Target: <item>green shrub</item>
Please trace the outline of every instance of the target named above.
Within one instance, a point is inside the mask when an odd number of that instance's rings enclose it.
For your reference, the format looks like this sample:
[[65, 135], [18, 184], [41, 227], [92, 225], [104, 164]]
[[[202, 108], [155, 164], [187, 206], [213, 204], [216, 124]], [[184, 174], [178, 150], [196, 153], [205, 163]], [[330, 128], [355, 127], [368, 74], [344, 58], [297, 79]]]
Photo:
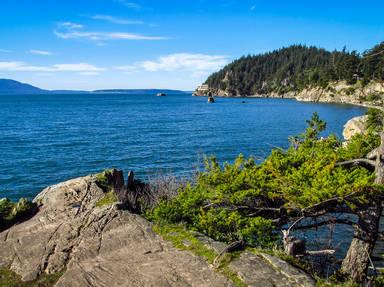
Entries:
[[37, 208], [36, 204], [31, 202], [24, 198], [21, 198], [17, 203], [11, 202], [8, 198], [0, 199], [0, 231], [5, 229], [9, 227], [19, 221], [21, 221], [31, 216], [36, 212]]
[[384, 122], [384, 112], [378, 109], [370, 108], [367, 113], [368, 117], [367, 124], [367, 128], [369, 131], [376, 132], [380, 132], [383, 130]]
[[112, 188], [112, 186], [110, 182], [110, 178], [112, 175], [112, 170], [106, 170], [96, 175], [95, 174], [96, 180], [96, 184], [105, 192], [107, 192], [111, 190]]
[[291, 138], [291, 145], [287, 150], [275, 149], [261, 164], [256, 164], [253, 158], [245, 159], [241, 154], [232, 164], [226, 163], [221, 166], [214, 157], [205, 159], [205, 170], [199, 173], [194, 183], [189, 184], [179, 190], [179, 195], [170, 201], [162, 201], [148, 216], [156, 222], [183, 223], [189, 228], [199, 231], [217, 240], [230, 242], [244, 238], [250, 246], [256, 246], [269, 247], [276, 243], [276, 234], [280, 231], [274, 225], [268, 214], [261, 211], [264, 207], [276, 208], [277, 212], [282, 208], [288, 212], [310, 206], [335, 197], [344, 197], [354, 191], [361, 190], [366, 188], [377, 189], [373, 183], [374, 179], [372, 172], [362, 167], [356, 167], [349, 169], [335, 166], [335, 162], [364, 156], [379, 144], [377, 135], [370, 131], [366, 137], [355, 136], [347, 147], [343, 147], [341, 142], [336, 136], [331, 135], [326, 138], [320, 138], [320, 134], [325, 130], [326, 124], [315, 113], [311, 120], [307, 121], [308, 126], [304, 134]]
[[380, 94], [376, 93], [371, 93], [373, 94], [369, 94], [366, 98], [367, 101], [372, 102], [380, 101], [382, 98], [382, 96]]

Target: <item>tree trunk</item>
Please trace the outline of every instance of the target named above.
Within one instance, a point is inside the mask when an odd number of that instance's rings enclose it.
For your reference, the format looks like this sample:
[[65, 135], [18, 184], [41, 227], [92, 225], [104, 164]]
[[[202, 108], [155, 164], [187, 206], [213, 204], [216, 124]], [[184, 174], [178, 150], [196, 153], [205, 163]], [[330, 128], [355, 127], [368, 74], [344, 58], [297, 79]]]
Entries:
[[[341, 272], [344, 274], [349, 276], [354, 282], [361, 282], [366, 277], [366, 273], [370, 262], [370, 255], [374, 248], [379, 231], [379, 223], [382, 212], [382, 203], [380, 199], [372, 203], [372, 206], [366, 208], [358, 212], [359, 219], [356, 228], [354, 236], [347, 254], [342, 264]], [[381, 144], [377, 150], [376, 156], [375, 173], [375, 184], [384, 184], [384, 131], [381, 135]]]
[[374, 248], [379, 231], [379, 223], [382, 211], [382, 207], [380, 201], [362, 211], [358, 213], [359, 218], [355, 233], [347, 254], [342, 264], [341, 272], [349, 277], [355, 282], [360, 282], [364, 280], [370, 261], [370, 255]]

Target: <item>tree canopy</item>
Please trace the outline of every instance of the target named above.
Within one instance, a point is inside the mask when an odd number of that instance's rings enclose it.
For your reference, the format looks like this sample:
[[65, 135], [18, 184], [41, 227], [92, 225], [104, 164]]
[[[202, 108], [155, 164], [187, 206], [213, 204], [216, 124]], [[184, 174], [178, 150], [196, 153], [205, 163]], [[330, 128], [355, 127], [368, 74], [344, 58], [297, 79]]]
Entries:
[[205, 83], [209, 85], [212, 90], [223, 90], [232, 95], [242, 95], [265, 94], [273, 92], [282, 93], [300, 90], [312, 85], [325, 87], [329, 82], [345, 80], [348, 84], [353, 84], [360, 79], [364, 85], [372, 80], [384, 80], [384, 41], [361, 55], [354, 51], [350, 52], [344, 48], [342, 51], [330, 51], [312, 46], [308, 47], [303, 45], [295, 45], [259, 55], [250, 55], [242, 57], [228, 65], [221, 70], [209, 76]]

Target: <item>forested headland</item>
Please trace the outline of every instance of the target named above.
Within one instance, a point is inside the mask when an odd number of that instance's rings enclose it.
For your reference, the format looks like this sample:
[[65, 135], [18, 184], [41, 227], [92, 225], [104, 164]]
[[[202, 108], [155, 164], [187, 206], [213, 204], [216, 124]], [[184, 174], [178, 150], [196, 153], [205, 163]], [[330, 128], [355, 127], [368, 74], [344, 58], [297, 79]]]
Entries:
[[236, 96], [279, 94], [283, 94], [291, 92], [297, 92], [310, 87], [316, 87], [327, 88], [331, 83], [343, 81], [348, 85], [356, 87], [363, 87], [372, 82], [384, 82], [384, 41], [363, 53], [359, 53], [355, 51], [349, 51], [345, 48], [340, 51], [329, 51], [313, 46], [295, 45], [259, 55], [248, 55], [234, 61], [219, 71], [209, 76], [206, 82], [212, 92], [222, 95]]

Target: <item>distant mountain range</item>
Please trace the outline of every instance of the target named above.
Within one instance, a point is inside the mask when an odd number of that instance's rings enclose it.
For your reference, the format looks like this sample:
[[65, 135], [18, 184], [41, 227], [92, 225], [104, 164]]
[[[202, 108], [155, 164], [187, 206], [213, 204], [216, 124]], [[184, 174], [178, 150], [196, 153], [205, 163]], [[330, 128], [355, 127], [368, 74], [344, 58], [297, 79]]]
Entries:
[[34, 86], [9, 79], [0, 79], [0, 95], [18, 95], [51, 94], [79, 94], [102, 93], [113, 93], [136, 94], [155, 94], [160, 93], [171, 94], [190, 93], [185, 91], [164, 89], [110, 89], [90, 91], [63, 90], [45, 90]]

